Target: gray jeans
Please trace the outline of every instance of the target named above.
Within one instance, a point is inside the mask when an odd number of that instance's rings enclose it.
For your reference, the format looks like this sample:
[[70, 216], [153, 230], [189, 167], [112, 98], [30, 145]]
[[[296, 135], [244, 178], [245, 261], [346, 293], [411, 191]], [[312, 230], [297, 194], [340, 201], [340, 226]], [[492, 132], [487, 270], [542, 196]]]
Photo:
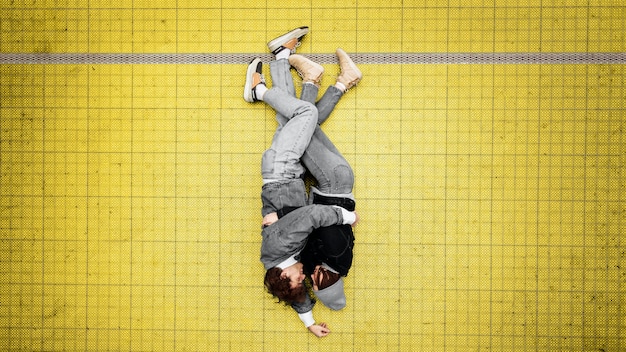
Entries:
[[282, 181], [301, 177], [305, 170], [301, 164], [300, 159], [308, 146], [317, 124], [318, 113], [316, 108], [313, 104], [300, 100], [279, 86], [274, 86], [265, 93], [264, 101], [273, 108], [280, 117], [279, 124], [273, 137], [272, 143], [269, 149], [265, 151], [262, 157], [262, 176], [266, 180]]
[[[317, 110], [317, 121], [309, 143], [301, 157], [301, 161], [311, 173], [318, 183], [317, 187], [319, 191], [329, 194], [351, 194], [354, 183], [354, 176], [353, 171], [349, 164], [325, 133], [318, 126], [327, 119], [344, 93], [333, 86], [329, 87], [320, 100], [316, 103], [319, 88], [312, 84], [303, 84], [300, 100], [314, 104]], [[277, 60], [270, 63], [270, 70], [272, 78], [273, 87], [277, 87], [295, 97], [295, 89], [288, 60]], [[277, 110], [276, 118], [280, 126], [288, 124], [289, 119]]]

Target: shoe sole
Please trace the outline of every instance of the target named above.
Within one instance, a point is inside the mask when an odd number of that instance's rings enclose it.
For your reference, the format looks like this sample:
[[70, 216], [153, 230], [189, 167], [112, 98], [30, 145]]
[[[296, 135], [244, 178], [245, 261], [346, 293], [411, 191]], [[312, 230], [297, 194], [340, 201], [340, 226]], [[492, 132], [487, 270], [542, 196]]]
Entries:
[[304, 26], [295, 29], [287, 33], [268, 42], [268, 47], [270, 52], [274, 52], [276, 49], [280, 48], [281, 45], [294, 38], [301, 38], [309, 32], [309, 27]]
[[252, 94], [252, 88], [253, 76], [256, 71], [259, 62], [262, 61], [258, 58], [254, 58], [248, 66], [247, 70], [246, 79], [244, 90], [243, 97], [245, 101], [251, 103], [255, 101]]

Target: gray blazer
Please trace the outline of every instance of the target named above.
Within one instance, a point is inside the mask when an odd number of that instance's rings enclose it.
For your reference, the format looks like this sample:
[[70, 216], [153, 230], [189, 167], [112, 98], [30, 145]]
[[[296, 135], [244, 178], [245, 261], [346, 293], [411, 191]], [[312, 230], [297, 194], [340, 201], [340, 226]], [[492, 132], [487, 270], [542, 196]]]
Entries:
[[335, 225], [341, 225], [343, 222], [343, 217], [341, 209], [333, 206], [312, 204], [294, 210], [290, 212], [271, 225], [263, 229], [262, 234], [261, 254], [260, 259], [266, 270], [273, 268], [290, 257], [296, 255], [305, 247], [308, 236], [317, 228]]

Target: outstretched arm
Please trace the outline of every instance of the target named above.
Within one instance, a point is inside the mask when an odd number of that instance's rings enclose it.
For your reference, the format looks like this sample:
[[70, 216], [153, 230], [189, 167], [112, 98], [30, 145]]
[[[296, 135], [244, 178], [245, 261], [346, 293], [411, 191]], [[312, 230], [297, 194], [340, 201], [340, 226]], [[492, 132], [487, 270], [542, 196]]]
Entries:
[[304, 302], [295, 302], [291, 305], [293, 309], [297, 312], [299, 317], [304, 324], [311, 333], [318, 337], [323, 337], [327, 336], [331, 332], [327, 324], [323, 322], [317, 325], [313, 316], [312, 309], [315, 303], [311, 300], [309, 295], [307, 292], [306, 298]]

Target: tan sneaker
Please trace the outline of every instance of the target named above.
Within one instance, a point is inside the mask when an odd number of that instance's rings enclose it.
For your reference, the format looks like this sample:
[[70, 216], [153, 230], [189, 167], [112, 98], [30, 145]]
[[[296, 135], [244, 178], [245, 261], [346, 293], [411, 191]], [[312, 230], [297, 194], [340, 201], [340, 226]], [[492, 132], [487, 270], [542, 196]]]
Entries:
[[341, 83], [345, 86], [347, 90], [355, 86], [362, 78], [362, 73], [356, 65], [344, 50], [338, 47], [336, 54], [338, 58], [341, 71], [340, 75], [337, 78], [337, 82]]
[[319, 86], [322, 76], [324, 72], [324, 68], [320, 65], [305, 57], [297, 54], [292, 54], [288, 59], [290, 64], [296, 69], [298, 73], [302, 78], [304, 82], [311, 82], [318, 86]]
[[299, 27], [292, 30], [283, 35], [276, 38], [268, 42], [268, 47], [269, 51], [276, 55], [279, 52], [284, 49], [289, 49], [293, 55], [295, 52], [296, 48], [300, 46], [302, 37], [309, 32], [309, 27], [303, 26], [304, 27]]

